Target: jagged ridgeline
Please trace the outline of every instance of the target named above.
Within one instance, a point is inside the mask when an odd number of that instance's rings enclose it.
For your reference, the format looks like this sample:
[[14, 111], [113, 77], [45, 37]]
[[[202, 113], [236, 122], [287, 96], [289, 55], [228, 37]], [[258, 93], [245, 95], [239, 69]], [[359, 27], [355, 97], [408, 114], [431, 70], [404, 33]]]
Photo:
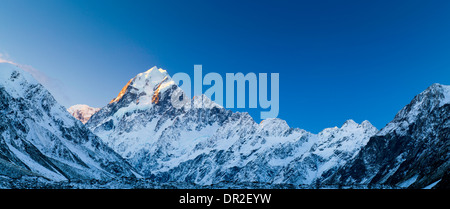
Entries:
[[437, 188], [449, 188], [450, 142], [450, 86], [438, 84], [434, 84], [418, 95], [413, 100], [401, 110], [397, 114], [393, 120], [374, 136], [369, 141], [362, 149], [355, 158], [350, 161], [343, 167], [338, 170], [327, 183], [346, 185], [360, 184], [371, 185], [383, 184], [414, 188], [430, 188], [435, 186]]
[[283, 120], [275, 118], [256, 123], [248, 113], [233, 112], [218, 105], [203, 95], [193, 97], [191, 101], [180, 108], [172, 107], [171, 98], [179, 88], [166, 71], [155, 67], [132, 78], [112, 101], [100, 110], [81, 105], [71, 108], [71, 113], [87, 124], [81, 123], [55, 101], [48, 91], [28, 74], [16, 66], [0, 62], [0, 187], [5, 188], [32, 188], [41, 187], [66, 188], [287, 188], [448, 188], [449, 167], [449, 129], [450, 87], [436, 84], [415, 97], [411, 103], [401, 110], [389, 124], [379, 131], [367, 121], [357, 123], [350, 119], [340, 127], [328, 128], [317, 134], [297, 128], [292, 128]]
[[[415, 184], [407, 175], [394, 181], [357, 181], [337, 180], [336, 172], [356, 159], [361, 149], [376, 142], [381, 135], [377, 134], [378, 130], [367, 121], [358, 124], [349, 119], [342, 127], [327, 128], [317, 135], [298, 128], [291, 128], [282, 119], [267, 119], [258, 124], [246, 113], [232, 112], [216, 104], [204, 95], [194, 97], [189, 104], [180, 109], [172, 107], [170, 100], [174, 91], [179, 90], [166, 71], [154, 67], [131, 79], [115, 99], [91, 118], [86, 125], [145, 176], [159, 182], [187, 182], [203, 185], [248, 183], [254, 182], [276, 184], [306, 185], [310, 187], [361, 187], [386, 185], [390, 187], [426, 186], [437, 183], [442, 177], [442, 172], [421, 184]], [[446, 151], [445, 147], [439, 155], [443, 162], [448, 162], [448, 145]], [[409, 152], [409, 147], [397, 147], [393, 155]], [[442, 106], [448, 102], [441, 94]], [[419, 140], [416, 146], [426, 146]], [[442, 118], [446, 117], [445, 112], [440, 112]], [[382, 150], [386, 153], [392, 153], [393, 150]], [[371, 172], [382, 172], [379, 169]], [[449, 170], [444, 166], [441, 170]], [[157, 96], [159, 102], [154, 102]], [[418, 174], [417, 170], [410, 172]], [[423, 110], [419, 107], [416, 111]], [[412, 119], [409, 123], [414, 124]]]

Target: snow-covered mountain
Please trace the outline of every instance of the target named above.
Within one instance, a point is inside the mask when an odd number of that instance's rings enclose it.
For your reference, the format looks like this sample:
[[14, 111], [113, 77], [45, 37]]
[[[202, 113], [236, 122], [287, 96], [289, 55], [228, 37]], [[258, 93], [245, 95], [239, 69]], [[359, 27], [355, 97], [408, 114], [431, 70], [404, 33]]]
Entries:
[[60, 105], [56, 101], [49, 92], [28, 73], [16, 66], [8, 63], [0, 63], [0, 174], [4, 178], [41, 177], [52, 181], [98, 179], [109, 179], [123, 176], [128, 177], [138, 176], [130, 165], [80, 122], [74, 118]]
[[[385, 185], [392, 187], [431, 188], [447, 188], [450, 177], [450, 86], [434, 84], [414, 98], [411, 103], [404, 107], [386, 127], [379, 131], [366, 120], [359, 124], [350, 119], [340, 127], [328, 128], [317, 134], [297, 128], [292, 128], [283, 120], [275, 118], [256, 123], [248, 113], [232, 112], [216, 104], [204, 95], [194, 97], [180, 108], [173, 107], [171, 101], [176, 92], [181, 91], [165, 70], [154, 67], [130, 80], [109, 104], [97, 111], [86, 106], [76, 106], [69, 109], [70, 113], [57, 103], [47, 90], [30, 75], [12, 64], [0, 63], [0, 187], [4, 187], [4, 182], [16, 182], [18, 178], [41, 177], [52, 182], [71, 180], [56, 186], [83, 188], [90, 185], [85, 183], [70, 183], [77, 179], [83, 182], [98, 179], [96, 186], [104, 188], [136, 187], [136, 179], [141, 172], [148, 179], [140, 180], [139, 185], [180, 185], [185, 188], [191, 185], [207, 185], [220, 188], [239, 185], [302, 185], [310, 188], [337, 187], [367, 187]], [[80, 120], [88, 120], [86, 126], [69, 114], [73, 113]], [[133, 177], [115, 181], [109, 180], [118, 177]], [[48, 185], [39, 181], [32, 181], [37, 184]]]
[[438, 84], [434, 84], [415, 97], [409, 104], [399, 111], [393, 120], [388, 124], [378, 133], [370, 139], [366, 146], [358, 153], [358, 155], [331, 177], [328, 183], [334, 184], [347, 185], [357, 184], [370, 185], [383, 184], [403, 187], [418, 188], [431, 187], [445, 181], [448, 188], [448, 180], [450, 173], [450, 86]]
[[248, 113], [232, 112], [216, 104], [204, 95], [194, 97], [190, 102], [179, 109], [173, 107], [171, 101], [173, 93], [180, 90], [165, 70], [154, 67], [131, 79], [120, 92], [108, 105], [92, 116], [86, 125], [118, 153], [127, 160], [141, 173], [160, 182], [170, 182], [177, 181], [208, 185], [223, 182], [252, 182], [310, 184], [316, 181], [323, 175], [328, 176], [355, 156], [358, 152], [378, 130], [367, 121], [358, 124], [351, 120], [347, 121], [342, 127], [326, 129], [317, 135], [298, 128], [290, 128], [283, 119], [267, 119], [258, 124], [252, 119]]
[[82, 104], [78, 104], [70, 107], [67, 110], [71, 115], [80, 121], [84, 124], [89, 120], [91, 116], [100, 110], [100, 108], [97, 108], [91, 107], [87, 105]]

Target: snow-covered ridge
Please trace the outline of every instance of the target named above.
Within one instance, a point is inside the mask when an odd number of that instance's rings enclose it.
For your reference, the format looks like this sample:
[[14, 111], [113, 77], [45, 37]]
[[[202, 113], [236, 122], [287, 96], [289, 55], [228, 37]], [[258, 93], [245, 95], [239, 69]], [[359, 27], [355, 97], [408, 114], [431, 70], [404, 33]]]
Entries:
[[14, 97], [21, 97], [27, 89], [28, 85], [40, 85], [32, 76], [31, 74], [27, 73], [21, 69], [16, 65], [11, 64], [7, 63], [0, 63], [0, 86], [4, 88]]
[[394, 128], [397, 132], [406, 134], [405, 131], [409, 125], [413, 123], [422, 117], [426, 117], [428, 113], [447, 104], [450, 104], [450, 86], [441, 84], [435, 83], [419, 94], [414, 97], [411, 102], [399, 111], [393, 120], [382, 129], [377, 135], [384, 135], [394, 130]]
[[[0, 175], [4, 178], [18, 179], [27, 176], [42, 177], [51, 181], [100, 179], [107, 182], [119, 176], [140, 177], [135, 169], [142, 173], [153, 182], [173, 182], [194, 183], [202, 185], [230, 185], [254, 182], [267, 185], [276, 184], [304, 185], [335, 188], [342, 186], [362, 185], [369, 188], [375, 185], [388, 185], [392, 187], [428, 188], [441, 187], [448, 177], [450, 159], [448, 153], [449, 141], [447, 137], [450, 126], [450, 86], [434, 84], [418, 95], [396, 115], [394, 119], [380, 132], [367, 120], [359, 124], [349, 119], [340, 127], [327, 128], [316, 134], [297, 128], [291, 128], [282, 118], [267, 119], [258, 124], [246, 113], [232, 112], [216, 104], [204, 95], [193, 97], [189, 104], [180, 108], [174, 108], [170, 102], [171, 96], [179, 87], [175, 85], [166, 71], [155, 67], [132, 78], [113, 101], [93, 115], [85, 126], [70, 115], [32, 76], [11, 64], [0, 63], [0, 168]], [[79, 105], [70, 109], [82, 109], [91, 114], [90, 107]]]
[[156, 102], [151, 100], [158, 95], [156, 94], [162, 93], [166, 90], [171, 86], [175, 84], [174, 82], [165, 70], [158, 68], [155, 66], [144, 72], [140, 73], [133, 78], [129, 80], [127, 84], [122, 88], [117, 97], [113, 99], [110, 103], [118, 102], [123, 96], [126, 92], [131, 91], [135, 93], [140, 94], [146, 95], [147, 96], [135, 103], [139, 103], [146, 104], [154, 103]]
[[[246, 181], [310, 184], [323, 174], [340, 166], [353, 157], [378, 130], [367, 121], [358, 124], [350, 119], [340, 128], [327, 129], [316, 135], [301, 129], [289, 127], [286, 121], [278, 118], [266, 119], [259, 124], [254, 121], [248, 113], [234, 113], [216, 104], [204, 95], [194, 96], [191, 101], [181, 108], [174, 108], [170, 101], [173, 92], [179, 88], [171, 79], [166, 71], [154, 67], [146, 72], [135, 75], [119, 94], [120, 98], [104, 107], [88, 121], [87, 126], [117, 152], [146, 176], [165, 181], [186, 181], [205, 185], [223, 181]], [[158, 102], [154, 102], [157, 95]]]
[[9, 169], [0, 169], [0, 175], [16, 178], [27, 176], [36, 176], [55, 181], [85, 179], [109, 179], [122, 176], [136, 176], [133, 172], [133, 168], [111, 149], [105, 145], [102, 141], [68, 113], [64, 107], [57, 103], [50, 93], [28, 73], [14, 65], [0, 62], [0, 167]]
[[134, 81], [132, 85], [134, 88], [141, 89], [149, 86], [153, 87], [161, 83], [166, 77], [170, 77], [167, 72], [167, 71], [162, 69], [155, 66], [145, 72], [141, 73], [140, 73], [133, 79]]
[[188, 106], [186, 104], [185, 107], [187, 108], [191, 108], [189, 107], [198, 108], [210, 108], [208, 109], [215, 108], [223, 108], [223, 107], [219, 105], [206, 96], [206, 95], [203, 94], [199, 96], [194, 96], [191, 103], [193, 104]]
[[450, 163], [448, 132], [450, 128], [450, 86], [438, 84], [434, 84], [413, 98], [411, 102], [399, 111], [391, 122], [386, 125], [383, 129], [370, 139], [356, 156], [329, 178], [331, 184], [356, 184], [375, 185], [385, 184], [405, 188], [424, 188], [430, 185], [435, 186], [447, 175], [450, 168]]

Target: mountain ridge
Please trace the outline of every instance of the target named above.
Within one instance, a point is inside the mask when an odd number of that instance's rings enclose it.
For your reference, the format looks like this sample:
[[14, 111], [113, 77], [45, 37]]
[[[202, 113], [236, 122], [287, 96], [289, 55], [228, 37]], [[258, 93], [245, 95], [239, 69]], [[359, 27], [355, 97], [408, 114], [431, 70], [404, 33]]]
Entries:
[[[350, 118], [339, 127], [326, 128], [317, 134], [298, 128], [292, 128], [282, 119], [272, 118], [256, 123], [247, 112], [233, 112], [218, 105], [204, 95], [195, 96], [179, 108], [172, 106], [172, 98], [182, 91], [173, 81], [167, 71], [154, 67], [133, 77], [111, 102], [93, 114], [84, 126], [52, 98], [50, 93], [29, 75], [11, 64], [0, 63], [0, 151], [0, 174], [10, 179], [0, 181], [15, 185], [29, 185], [28, 180], [12, 180], [17, 179], [44, 178], [46, 183], [42, 185], [70, 187], [89, 187], [88, 183], [54, 185], [50, 182], [88, 182], [93, 179], [103, 183], [94, 187], [133, 187], [138, 184], [154, 187], [158, 185], [178, 185], [182, 187], [207, 186], [223, 188], [232, 187], [259, 187], [269, 185], [282, 188], [290, 185], [296, 188], [448, 188], [450, 153], [450, 86], [434, 84], [413, 98], [411, 102], [399, 111], [391, 122], [378, 131], [367, 119], [358, 124]], [[139, 180], [142, 173], [146, 180]]]
[[439, 181], [445, 177], [450, 169], [450, 125], [449, 121], [450, 115], [450, 86], [438, 84], [434, 84], [413, 98], [411, 102], [399, 111], [391, 122], [386, 125], [383, 129], [370, 139], [366, 146], [361, 150], [355, 158], [342, 168], [336, 172], [328, 183], [335, 184], [386, 184], [398, 186], [406, 188], [422, 188], [435, 183], [440, 187]]
[[40, 177], [54, 181], [63, 181], [81, 179], [108, 179], [125, 176], [130, 177], [135, 177], [139, 176], [130, 165], [111, 149], [104, 144], [101, 139], [88, 130], [82, 123], [71, 116], [63, 106], [59, 105], [49, 92], [29, 74], [18, 67], [8, 63], [0, 63], [0, 119], [0, 150], [1, 166], [6, 169], [0, 169], [3, 175], [14, 178], [33, 177]]
[[[182, 180], [203, 185], [224, 181], [238, 181], [242, 179], [249, 181], [259, 181], [273, 183], [293, 183], [310, 184], [321, 174], [351, 158], [360, 148], [347, 146], [348, 150], [342, 150], [341, 155], [326, 154], [325, 159], [320, 156], [324, 152], [309, 153], [313, 145], [327, 147], [319, 142], [319, 136], [301, 129], [289, 127], [285, 121], [279, 118], [262, 120], [258, 125], [248, 113], [232, 112], [216, 104], [204, 95], [195, 96], [186, 104], [180, 108], [172, 107], [171, 100], [174, 92], [180, 90], [165, 70], [163, 75], [157, 74], [156, 79], [149, 76], [158, 67], [154, 67], [133, 77], [119, 93], [120, 99], [116, 99], [91, 117], [86, 125], [124, 158], [128, 160], [142, 173], [149, 178], [164, 181]], [[343, 134], [336, 137], [343, 141], [352, 140], [360, 141], [355, 143], [362, 147], [369, 136], [375, 134], [378, 130], [367, 121], [357, 125], [353, 120], [348, 120], [342, 127], [337, 129], [335, 134]], [[283, 166], [288, 167], [291, 161], [291, 167], [301, 166], [305, 173], [296, 173], [302, 180], [289, 179], [288, 173], [293, 172], [288, 169], [283, 170]], [[320, 167], [320, 171], [316, 168], [311, 169], [303, 166], [305, 160], [309, 162], [311, 167]], [[333, 160], [325, 168], [321, 166], [325, 160]], [[158, 94], [158, 102], [148, 102], [152, 100]], [[272, 177], [265, 176], [265, 172], [273, 173]], [[272, 159], [264, 159], [264, 156], [273, 156]], [[158, 90], [164, 84], [163, 91]], [[352, 134], [361, 137], [356, 139]], [[338, 147], [338, 142], [333, 144]], [[291, 150], [286, 152], [282, 149]], [[328, 142], [324, 139], [322, 143]], [[213, 161], [209, 159], [218, 159]]]

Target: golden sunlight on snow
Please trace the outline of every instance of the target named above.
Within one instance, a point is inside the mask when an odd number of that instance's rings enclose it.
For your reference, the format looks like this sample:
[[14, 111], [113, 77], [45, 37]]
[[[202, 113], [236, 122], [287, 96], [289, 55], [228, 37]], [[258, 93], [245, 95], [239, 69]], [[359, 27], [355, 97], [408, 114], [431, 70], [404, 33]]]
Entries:
[[128, 82], [122, 89], [119, 93], [117, 97], [112, 100], [111, 100], [109, 104], [114, 103], [112, 102], [116, 102], [118, 101], [122, 98], [131, 82], [134, 79], [130, 79]]

